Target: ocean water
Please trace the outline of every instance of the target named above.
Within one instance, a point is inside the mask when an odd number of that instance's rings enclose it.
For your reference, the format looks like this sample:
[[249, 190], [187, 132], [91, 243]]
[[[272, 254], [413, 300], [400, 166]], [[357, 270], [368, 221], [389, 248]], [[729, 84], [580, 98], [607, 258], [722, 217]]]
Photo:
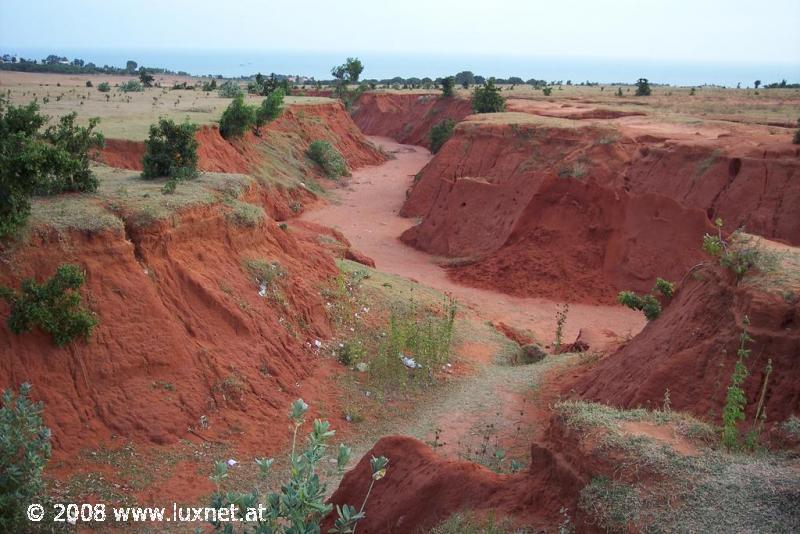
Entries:
[[[370, 53], [351, 53], [366, 65], [362, 78], [427, 77], [434, 78], [466, 70], [485, 76], [531, 78], [578, 82], [587, 81], [606, 83], [621, 82], [633, 83], [642, 76], [654, 83], [687, 86], [708, 84], [734, 87], [739, 83], [744, 87], [752, 86], [754, 80], [770, 83], [785, 79], [790, 82], [800, 82], [800, 57], [796, 64], [749, 64], [732, 62], [718, 63], [698, 63], [651, 60], [616, 60], [570, 57], [541, 57], [470, 55], [472, 56]], [[173, 50], [62, 49], [57, 51], [31, 48], [1, 51], [39, 59], [53, 53], [102, 65], [124, 66], [129, 58], [141, 65], [166, 68], [201, 75], [241, 76], [262, 73], [298, 74], [329, 80], [331, 67], [343, 62], [347, 54], [324, 52]]]

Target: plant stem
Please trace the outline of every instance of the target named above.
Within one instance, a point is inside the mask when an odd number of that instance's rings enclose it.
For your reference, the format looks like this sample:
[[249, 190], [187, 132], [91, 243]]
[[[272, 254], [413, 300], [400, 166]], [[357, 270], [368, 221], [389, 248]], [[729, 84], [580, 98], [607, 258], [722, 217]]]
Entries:
[[[366, 495], [361, 507], [358, 514], [363, 513], [363, 512], [375, 482], [375, 479], [373, 478], [369, 487]], [[352, 534], [356, 534], [355, 533], [357, 527], [357, 523], [356, 523], [353, 528]]]

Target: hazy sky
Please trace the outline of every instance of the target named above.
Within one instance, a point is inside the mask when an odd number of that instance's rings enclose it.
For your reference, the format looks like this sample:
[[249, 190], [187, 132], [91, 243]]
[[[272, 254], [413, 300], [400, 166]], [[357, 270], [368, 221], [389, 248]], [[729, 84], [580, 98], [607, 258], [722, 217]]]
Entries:
[[638, 58], [651, 60], [716, 61], [750, 63], [800, 63], [800, 0], [399, 0], [384, 2], [377, 0], [212, 0], [0, 0], [0, 49], [9, 52], [25, 48], [50, 49], [57, 53], [59, 48], [150, 49], [284, 50], [339, 52], [346, 54], [389, 52], [428, 53], [440, 55], [467, 54], [600, 57], [610, 59]]

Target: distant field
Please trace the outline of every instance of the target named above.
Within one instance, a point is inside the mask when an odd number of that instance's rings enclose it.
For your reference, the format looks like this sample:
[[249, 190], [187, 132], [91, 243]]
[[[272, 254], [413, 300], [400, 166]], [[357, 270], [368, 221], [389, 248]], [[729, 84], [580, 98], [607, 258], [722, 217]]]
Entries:
[[[156, 76], [156, 81], [164, 87], [147, 89], [143, 92], [122, 93], [116, 86], [137, 77], [131, 76], [39, 74], [35, 73], [0, 72], [0, 93], [9, 97], [11, 102], [18, 105], [37, 100], [42, 111], [54, 118], [75, 111], [83, 122], [92, 117], [100, 117], [99, 130], [108, 138], [142, 140], [147, 137], [149, 126], [162, 116], [180, 120], [189, 120], [198, 124], [214, 124], [232, 99], [219, 97], [216, 92], [206, 93], [198, 91], [168, 89], [175, 83], [184, 81], [192, 83], [201, 79], [182, 76]], [[330, 99], [319, 97], [287, 97], [286, 104], [303, 105], [331, 102]], [[109, 93], [100, 93], [96, 85], [106, 80], [113, 87]], [[264, 98], [247, 95], [249, 103], [258, 103]], [[86, 87], [86, 81], [91, 81], [94, 87]]]
[[[687, 117], [712, 120], [722, 120], [769, 125], [795, 126], [800, 118], [800, 89], [741, 89], [726, 89], [710, 87], [697, 87], [693, 96], [690, 87], [652, 86], [652, 95], [648, 97], [635, 97], [635, 87], [631, 85], [569, 86], [553, 87], [552, 96], [546, 97], [541, 90], [534, 90], [530, 85], [504, 85], [503, 92], [504, 97], [526, 99], [544, 102], [570, 101], [595, 105], [609, 109], [631, 112], [637, 111], [679, 121]], [[380, 89], [381, 92], [426, 94], [438, 91]], [[472, 89], [466, 90], [459, 87], [456, 91], [457, 95], [465, 98], [470, 96]], [[621, 86], [623, 97], [616, 96], [616, 92]]]

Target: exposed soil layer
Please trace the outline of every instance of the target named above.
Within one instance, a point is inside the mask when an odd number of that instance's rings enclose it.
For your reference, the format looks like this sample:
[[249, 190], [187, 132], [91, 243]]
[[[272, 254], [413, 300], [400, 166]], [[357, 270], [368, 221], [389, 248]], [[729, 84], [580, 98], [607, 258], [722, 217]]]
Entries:
[[[28, 241], [6, 247], [0, 267], [0, 284], [15, 287], [27, 276], [41, 280], [52, 275], [59, 263], [75, 263], [86, 271], [85, 302], [100, 320], [90, 340], [58, 348], [41, 332], [13, 336], [3, 320], [0, 326], [0, 389], [26, 382], [34, 384], [34, 398], [46, 402], [45, 422], [53, 431], [55, 456], [65, 458], [78, 450], [95, 448], [117, 436], [134, 443], [167, 444], [184, 437], [226, 441], [229, 428], [243, 429], [236, 439], [236, 447], [263, 453], [279, 451], [286, 439], [285, 410], [292, 400], [302, 395], [317, 405], [335, 406], [330, 389], [322, 386], [334, 365], [319, 358], [314, 342], [331, 335], [320, 287], [339, 273], [328, 250], [319, 242], [285, 231], [274, 220], [293, 216], [290, 202], [312, 203], [315, 196], [304, 187], [288, 188], [254, 181], [240, 199], [262, 207], [268, 216], [252, 226], [236, 224], [224, 203], [197, 205], [143, 227], [131, 222], [125, 213], [113, 212], [123, 220], [119, 231], [83, 232], [58, 230], [48, 227], [33, 228]], [[385, 156], [361, 135], [340, 104], [287, 109], [282, 118], [270, 125], [271, 134], [290, 138], [280, 158], [302, 157], [310, 139], [329, 139], [339, 148], [352, 168], [385, 160]], [[199, 131], [201, 167], [229, 172], [256, 171], [277, 159], [267, 160], [256, 144], [259, 140], [249, 136], [230, 145], [213, 127]], [[283, 274], [271, 281], [266, 295], [247, 264], [250, 259], [278, 263]], [[112, 141], [105, 150], [114, 162], [136, 166], [135, 145]], [[317, 123], [316, 129], [300, 128], [300, 121]], [[0, 314], [7, 317], [8, 307], [2, 303]]]
[[[750, 232], [795, 243], [800, 242], [800, 162], [792, 145], [755, 138], [749, 147], [738, 137], [729, 143], [725, 138], [671, 141], [663, 137], [631, 137], [623, 132], [636, 126], [614, 127], [583, 119], [576, 128], [550, 119], [526, 119], [520, 114], [509, 114], [503, 120], [474, 115], [458, 125], [453, 136], [419, 174], [400, 213], [406, 217], [422, 217], [422, 222], [402, 235], [405, 242], [433, 254], [457, 259], [449, 272], [458, 282], [497, 289], [516, 295], [566, 299], [588, 302], [606, 302], [621, 289], [648, 290], [656, 276], [675, 278], [699, 259], [699, 242], [714, 218], [722, 216], [727, 230], [744, 227]], [[620, 120], [641, 120], [639, 116]]]
[[747, 421], [752, 422], [764, 380], [766, 361], [771, 358], [773, 370], [769, 378], [764, 403], [767, 421], [783, 421], [800, 410], [800, 305], [796, 292], [770, 292], [746, 283], [736, 284], [728, 271], [707, 267], [696, 271], [680, 285], [674, 298], [657, 320], [651, 322], [626, 345], [597, 364], [573, 383], [564, 387], [564, 394], [573, 391], [585, 399], [626, 408], [642, 406], [656, 409], [662, 406], [668, 387], [671, 407], [719, 422], [739, 347], [744, 317], [749, 317], [752, 355], [745, 361], [750, 373], [743, 387], [747, 398]]
[[432, 127], [447, 118], [458, 122], [472, 113], [471, 102], [466, 99], [454, 97], [444, 98], [437, 94], [385, 94], [368, 92], [361, 95], [352, 113], [354, 121], [365, 134], [378, 136], [390, 137], [402, 143], [430, 147], [429, 133]]

